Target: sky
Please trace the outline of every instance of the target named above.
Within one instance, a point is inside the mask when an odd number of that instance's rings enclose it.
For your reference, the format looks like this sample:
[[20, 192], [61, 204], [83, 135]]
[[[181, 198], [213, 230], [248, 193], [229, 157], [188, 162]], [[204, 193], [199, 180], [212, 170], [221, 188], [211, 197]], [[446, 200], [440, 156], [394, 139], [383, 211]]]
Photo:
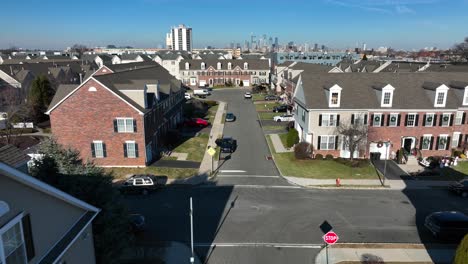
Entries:
[[410, 50], [428, 47], [448, 48], [461, 41], [468, 35], [468, 0], [298, 0], [294, 1], [258, 0], [129, 0], [86, 0], [74, 1], [52, 0], [2, 0], [1, 8], [3, 25], [0, 31], [0, 48], [16, 47], [46, 49], [63, 49], [77, 43], [92, 47], [108, 45], [142, 47], [156, 47], [165, 43], [165, 36], [171, 26], [182, 24], [192, 27], [194, 48], [202, 48], [208, 45], [219, 47], [226, 47], [232, 42], [243, 44], [245, 40], [249, 40], [251, 34], [278, 37], [281, 45], [289, 42], [325, 45], [332, 48], [353, 48], [366, 42], [368, 48], [377, 48], [381, 46]]

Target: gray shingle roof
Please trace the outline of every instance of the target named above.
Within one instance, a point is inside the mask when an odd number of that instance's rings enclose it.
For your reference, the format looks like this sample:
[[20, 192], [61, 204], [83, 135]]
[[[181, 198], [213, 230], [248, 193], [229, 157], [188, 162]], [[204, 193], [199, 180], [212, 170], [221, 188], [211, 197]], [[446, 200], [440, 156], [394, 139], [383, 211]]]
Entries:
[[62, 84], [61, 86], [60, 84], [47, 110], [48, 111], [54, 107], [56, 105], [64, 98], [69, 94], [76, 88], [78, 87], [78, 84]]
[[462, 99], [457, 90], [461, 88], [459, 84], [456, 88], [449, 85], [456, 81], [460, 84], [462, 82], [468, 82], [468, 74], [460, 73], [430, 73], [420, 72], [416, 73], [364, 73], [342, 74], [325, 74], [301, 73], [302, 79], [306, 104], [309, 109], [329, 109], [325, 88], [330, 87], [336, 84], [342, 87], [340, 109], [377, 109], [381, 108], [380, 102], [377, 95], [377, 90], [387, 84], [389, 84], [395, 88], [392, 108], [399, 109], [434, 109], [434, 102], [435, 92], [427, 89], [436, 87], [436, 83], [444, 84], [451, 88], [448, 93], [446, 107], [437, 109], [455, 109], [462, 106]]
[[12, 145], [6, 145], [0, 148], [0, 161], [6, 164], [16, 168], [20, 167], [29, 161], [30, 159], [27, 155], [23, 153], [23, 151], [16, 147]]
[[332, 66], [311, 63], [298, 62], [297, 63], [289, 67], [296, 70], [296, 69], [303, 70], [306, 72], [311, 73], [315, 72], [318, 73], [320, 72], [327, 73], [332, 69], [335, 67], [333, 66]]

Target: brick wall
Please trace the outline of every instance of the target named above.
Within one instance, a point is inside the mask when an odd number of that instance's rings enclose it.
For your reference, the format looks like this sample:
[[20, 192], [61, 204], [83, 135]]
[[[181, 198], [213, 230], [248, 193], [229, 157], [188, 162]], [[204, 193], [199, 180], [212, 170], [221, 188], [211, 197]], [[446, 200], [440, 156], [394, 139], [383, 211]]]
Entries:
[[[87, 83], [51, 112], [50, 116], [52, 131], [60, 144], [77, 149], [80, 153], [83, 160], [93, 160], [97, 165], [104, 166], [145, 166], [145, 148], [143, 122], [143, 116], [128, 104], [92, 79], [90, 79]], [[117, 117], [131, 117], [136, 120], [137, 128], [137, 133], [120, 133], [114, 132], [114, 127], [113, 120]], [[106, 145], [107, 157], [103, 158], [91, 158], [91, 144], [93, 140], [102, 140]], [[123, 145], [126, 140], [134, 140], [138, 144], [139, 158], [124, 158], [124, 154]], [[91, 92], [87, 90], [92, 86], [96, 88], [97, 92]]]

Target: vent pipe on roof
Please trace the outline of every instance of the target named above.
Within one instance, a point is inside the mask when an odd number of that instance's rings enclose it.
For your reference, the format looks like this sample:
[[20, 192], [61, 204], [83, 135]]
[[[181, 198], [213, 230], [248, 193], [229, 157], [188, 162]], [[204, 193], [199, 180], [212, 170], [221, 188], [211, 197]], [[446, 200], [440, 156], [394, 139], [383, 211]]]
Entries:
[[10, 74], [13, 75], [12, 65], [11, 67], [10, 65]]

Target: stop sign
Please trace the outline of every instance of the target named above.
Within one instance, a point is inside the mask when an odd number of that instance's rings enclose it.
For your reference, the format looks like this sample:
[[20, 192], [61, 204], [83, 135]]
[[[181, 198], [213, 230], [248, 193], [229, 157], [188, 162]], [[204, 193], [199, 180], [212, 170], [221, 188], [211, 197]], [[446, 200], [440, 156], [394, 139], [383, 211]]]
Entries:
[[337, 234], [332, 231], [331, 231], [327, 233], [323, 236], [323, 239], [328, 245], [332, 245], [336, 243], [337, 242], [339, 238]]

